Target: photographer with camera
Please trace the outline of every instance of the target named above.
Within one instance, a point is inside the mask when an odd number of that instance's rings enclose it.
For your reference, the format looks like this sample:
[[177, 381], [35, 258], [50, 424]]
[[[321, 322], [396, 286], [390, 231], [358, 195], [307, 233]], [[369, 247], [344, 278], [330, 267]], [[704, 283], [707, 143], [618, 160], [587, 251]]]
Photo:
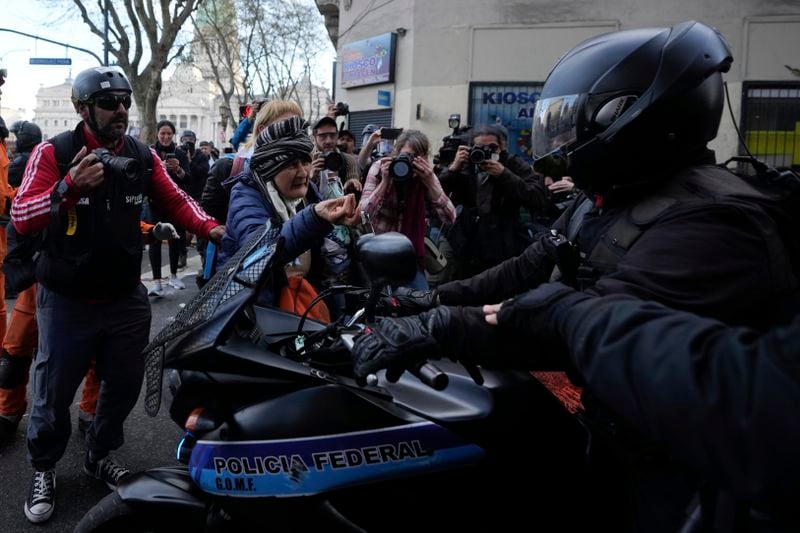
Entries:
[[197, 138], [195, 133], [191, 130], [184, 130], [181, 135], [180, 139], [181, 143], [180, 148], [186, 153], [189, 163], [189, 171], [185, 180], [178, 184], [194, 199], [199, 202], [208, 174], [210, 157], [202, 150], [196, 149]]
[[369, 217], [376, 234], [394, 231], [403, 233], [411, 240], [418, 258], [418, 274], [409, 287], [416, 288], [428, 288], [423, 263], [426, 252], [424, 240], [427, 228], [426, 202], [430, 204], [444, 223], [452, 224], [457, 215], [454, 206], [443, 190], [428, 159], [430, 151], [430, 141], [421, 131], [405, 130], [397, 139], [391, 156], [384, 157], [374, 163], [369, 171], [359, 206]]
[[325, 185], [321, 180], [322, 173], [329, 178], [338, 178], [342, 184], [342, 188], [349, 192], [360, 192], [362, 188], [358, 166], [355, 156], [340, 151], [338, 147], [338, 127], [334, 117], [327, 115], [317, 121], [313, 128], [313, 136], [315, 147], [312, 156], [313, 179], [324, 194]]
[[471, 133], [471, 146], [459, 145], [452, 162], [439, 175], [443, 189], [450, 195], [453, 203], [459, 207], [459, 216], [447, 236], [457, 258], [456, 279], [463, 279], [483, 271], [521, 253], [532, 241], [532, 237], [522, 223], [520, 217], [520, 208], [534, 212], [542, 209], [549, 203], [543, 184], [539, 181], [528, 163], [519, 156], [510, 154], [505, 148], [506, 134], [500, 127], [492, 125], [475, 126]]
[[123, 423], [138, 399], [145, 364], [141, 353], [149, 337], [151, 316], [147, 292], [140, 279], [142, 247], [140, 220], [145, 195], [173, 221], [197, 234], [219, 242], [225, 227], [209, 216], [171, 180], [157, 154], [135, 138], [127, 135], [128, 111], [132, 103], [130, 82], [117, 67], [94, 67], [77, 74], [72, 89], [72, 102], [82, 120], [74, 130], [65, 132], [35, 147], [12, 207], [12, 221], [17, 232], [30, 237], [46, 230], [36, 267], [39, 344], [32, 372], [32, 409], [27, 428], [29, 459], [35, 471], [24, 509], [30, 522], [45, 522], [52, 514], [55, 502], [55, 466], [65, 450], [70, 434], [70, 405], [93, 356], [96, 360], [96, 371], [102, 383], [96, 416], [87, 433], [84, 472], [112, 487], [130, 472], [110, 457], [109, 452], [123, 445]]

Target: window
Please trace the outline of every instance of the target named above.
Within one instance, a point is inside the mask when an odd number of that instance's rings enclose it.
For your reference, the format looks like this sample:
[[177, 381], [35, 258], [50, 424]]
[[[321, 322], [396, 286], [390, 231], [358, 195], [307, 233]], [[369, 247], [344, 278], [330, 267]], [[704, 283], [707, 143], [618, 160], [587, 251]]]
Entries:
[[181, 129], [185, 129], [188, 128], [187, 120], [187, 116], [185, 115], [180, 115], [179, 125], [177, 126]]
[[48, 125], [49, 122], [46, 118], [44, 121], [44, 126], [47, 127], [48, 127], [49, 123]]
[[500, 125], [507, 129], [508, 135], [508, 152], [519, 155], [531, 162], [531, 132], [532, 120], [536, 103], [540, 96], [543, 85], [535, 82], [530, 83], [520, 82], [518, 83], [471, 83], [468, 120], [462, 117], [461, 125]]
[[63, 126], [66, 127], [68, 126], [68, 122], [65, 118], [65, 120], [63, 120]]
[[[743, 87], [741, 122], [742, 134], [751, 153], [756, 157], [775, 167], [800, 167], [800, 82], [744, 82]], [[740, 146], [739, 151], [740, 155], [746, 155], [744, 148]]]

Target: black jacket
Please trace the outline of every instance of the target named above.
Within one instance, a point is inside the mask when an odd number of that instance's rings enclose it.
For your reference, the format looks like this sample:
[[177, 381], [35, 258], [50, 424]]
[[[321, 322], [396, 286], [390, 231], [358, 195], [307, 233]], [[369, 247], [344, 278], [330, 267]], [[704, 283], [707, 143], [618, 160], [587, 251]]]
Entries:
[[233, 164], [233, 159], [225, 157], [217, 160], [210, 171], [201, 196], [200, 205], [206, 212], [218, 220], [227, 220], [228, 206], [230, 195], [228, 190], [222, 185], [230, 176]]
[[11, 187], [17, 188], [21, 185], [26, 165], [31, 154], [31, 151], [25, 151], [17, 154], [9, 166], [8, 177], [8, 182]]
[[[787, 251], [777, 235], [777, 228], [758, 203], [702, 194], [695, 200], [674, 203], [643, 227], [643, 231], [627, 250], [621, 249], [617, 263], [604, 271], [593, 269], [583, 275], [597, 277], [584, 287], [586, 293], [597, 295], [629, 295], [710, 317], [731, 324], [763, 329], [788, 321], [796, 300], [797, 282], [791, 270]], [[630, 334], [630, 343], [617, 344], [625, 330], [621, 325], [614, 337], [600, 315], [589, 323], [597, 325], [591, 331], [581, 327], [581, 321], [591, 319], [588, 310], [583, 316], [570, 318], [570, 327], [580, 328], [569, 334], [572, 343], [579, 342], [578, 357], [591, 358], [592, 364], [603, 364], [606, 394], [618, 394], [607, 406], [602, 396], [591, 412], [620, 428], [618, 414], [632, 421], [635, 428], [647, 432], [658, 427], [648, 417], [659, 408], [654, 404], [629, 407], [617, 414], [616, 406], [641, 393], [633, 378], [649, 373], [647, 380], [658, 380], [660, 399], [667, 406], [672, 396], [681, 410], [693, 408], [691, 397], [706, 394], [696, 406], [700, 410], [693, 415], [708, 421], [714, 414], [703, 410], [703, 406], [731, 406], [746, 412], [741, 402], [753, 401], [715, 383], [691, 382], [688, 376], [703, 371], [707, 379], [717, 368], [702, 368], [704, 362], [686, 357], [673, 361], [668, 356], [690, 341], [691, 336], [662, 334], [645, 337]], [[447, 305], [476, 305], [497, 303], [548, 281], [558, 259], [551, 242], [545, 236], [530, 246], [523, 254], [470, 279], [448, 283], [439, 287], [440, 303]], [[524, 331], [515, 332], [516, 339], [504, 339], [485, 323], [480, 308], [457, 308], [449, 336], [466, 336], [466, 350], [485, 350], [488, 354], [497, 345], [501, 364], [532, 369], [550, 369], [559, 358]], [[585, 263], [599, 245], [613, 250], [617, 245], [610, 233], [620, 219], [636, 216], [636, 208], [661, 195], [652, 193], [624, 206], [602, 208], [579, 200], [554, 225], [564, 235], [575, 233], [573, 240]], [[692, 495], [693, 481], [685, 479], [681, 469], [659, 461], [664, 477], [645, 491], [634, 489], [646, 505], [656, 505], [663, 515], [643, 527], [677, 526]], [[680, 429], [681, 415], [662, 413], [661, 419], [669, 419], [677, 440], [692, 428]], [[664, 384], [674, 379], [693, 386], [689, 391]], [[743, 380], [751, 362], [745, 354], [740, 360]], [[628, 315], [624, 326], [633, 328], [642, 318]], [[703, 348], [708, 337], [694, 337], [694, 350]], [[719, 171], [696, 166], [692, 171], [709, 175]], [[733, 451], [735, 458], [721, 457], [718, 461], [739, 460], [742, 454]], [[604, 351], [604, 360], [595, 352], [598, 341]], [[661, 359], [654, 359], [650, 350], [658, 348]], [[713, 449], [697, 449], [697, 454], [711, 454]], [[589, 370], [588, 380], [601, 381]], [[576, 361], [581, 373], [586, 361]], [[732, 471], [743, 483], [745, 476]], [[681, 485], [685, 490], [664, 489]], [[793, 412], [791, 402], [783, 412]], [[690, 369], [690, 364], [700, 364], [701, 368]], [[580, 207], [590, 208], [583, 215]], [[722, 447], [724, 438], [716, 441]]]
[[783, 524], [792, 523], [796, 532], [800, 526], [800, 512], [796, 506], [800, 497], [800, 418], [796, 415], [800, 407], [800, 315], [788, 327], [774, 328], [762, 335], [746, 328], [730, 328], [719, 322], [625, 297], [592, 298], [577, 294], [552, 305], [548, 312], [565, 343], [570, 359], [594, 395], [641, 432], [666, 446], [678, 461], [689, 466], [724, 491], [717, 505], [727, 496], [755, 507]]
[[534, 173], [530, 165], [519, 156], [509, 155], [500, 160], [506, 168], [499, 176], [493, 177], [477, 171], [472, 163], [459, 172], [452, 172], [446, 168], [440, 173], [439, 178], [443, 188], [459, 211], [458, 219], [448, 233], [448, 238], [458, 258], [471, 263], [466, 272], [471, 275], [519, 254], [532, 240], [520, 223], [520, 208], [534, 212], [544, 209], [548, 202], [544, 185]]
[[[788, 255], [781, 246], [777, 257], [769, 259], [778, 238], [775, 225], [755, 203], [728, 203], [709, 198], [695, 202], [680, 202], [666, 210], [658, 220], [650, 224], [619, 261], [612, 273], [597, 273], [597, 279], [585, 288], [591, 295], [627, 294], [718, 319], [730, 324], [761, 328], [787, 321], [792, 315], [798, 286], [797, 281], [790, 272], [776, 273], [774, 267], [781, 263], [789, 268]], [[557, 259], [543, 241], [536, 241], [520, 255], [469, 279], [450, 282], [439, 287], [440, 302], [447, 305], [479, 305], [499, 302], [533, 288], [549, 279]], [[583, 217], [574, 242], [581, 253], [588, 254], [607, 237], [607, 233], [618, 217], [629, 216], [631, 207], [601, 208], [594, 206]], [[585, 196], [581, 195], [553, 226], [561, 233], [568, 235], [570, 223]]]

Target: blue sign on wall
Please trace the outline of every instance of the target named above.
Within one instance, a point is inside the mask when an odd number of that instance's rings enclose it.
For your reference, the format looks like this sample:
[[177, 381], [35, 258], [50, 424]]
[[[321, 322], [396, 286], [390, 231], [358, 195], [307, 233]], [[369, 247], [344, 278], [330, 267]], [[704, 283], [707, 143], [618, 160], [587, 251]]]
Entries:
[[522, 156], [528, 161], [532, 161], [531, 150], [531, 129], [536, 103], [540, 97], [543, 85], [536, 83], [472, 83], [470, 89], [470, 126], [495, 124], [502, 125], [508, 132], [508, 151]]
[[377, 92], [377, 104], [381, 106], [387, 106], [387, 107], [391, 106], [391, 91], [379, 90]]
[[72, 61], [71, 58], [29, 58], [29, 64], [34, 65], [71, 65]]
[[383, 83], [390, 83], [394, 81], [396, 35], [392, 33], [386, 33], [368, 39], [348, 43], [340, 47], [340, 54], [338, 62], [341, 66], [341, 87], [348, 88]]

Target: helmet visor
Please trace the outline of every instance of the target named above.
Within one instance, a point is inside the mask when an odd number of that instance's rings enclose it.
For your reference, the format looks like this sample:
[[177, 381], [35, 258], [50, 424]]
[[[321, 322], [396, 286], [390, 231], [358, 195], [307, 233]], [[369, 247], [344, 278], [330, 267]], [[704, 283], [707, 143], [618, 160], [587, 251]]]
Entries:
[[577, 138], [577, 130], [576, 126], [579, 107], [580, 94], [573, 94], [537, 100], [534, 114], [532, 130], [532, 149], [534, 158], [541, 158], [564, 146], [574, 142]]

